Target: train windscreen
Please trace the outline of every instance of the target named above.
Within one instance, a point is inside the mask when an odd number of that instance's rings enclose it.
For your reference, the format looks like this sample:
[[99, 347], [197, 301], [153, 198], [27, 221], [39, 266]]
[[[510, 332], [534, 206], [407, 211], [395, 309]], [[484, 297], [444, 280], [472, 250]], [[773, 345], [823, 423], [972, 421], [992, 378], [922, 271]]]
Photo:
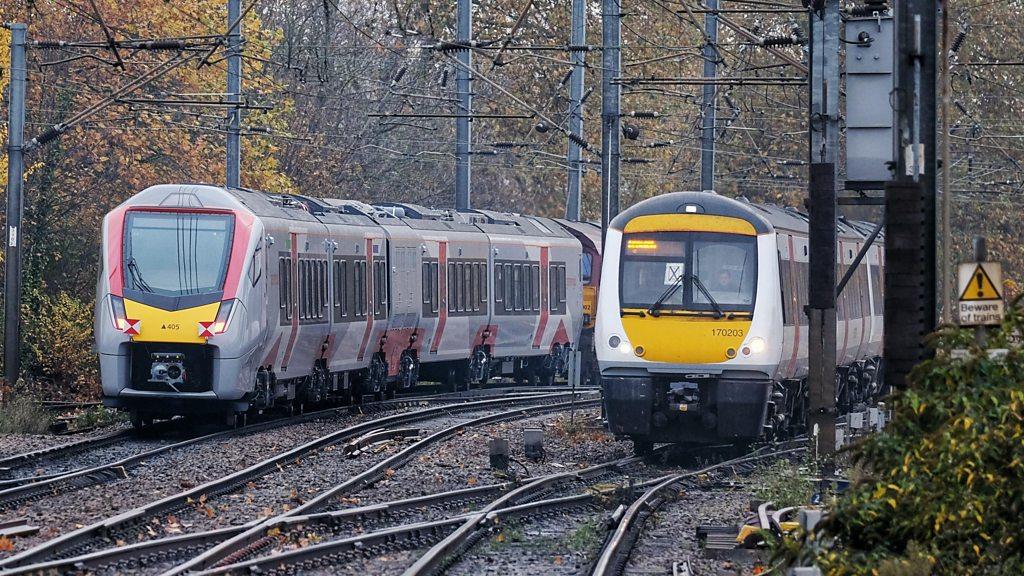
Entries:
[[171, 297], [213, 293], [222, 290], [231, 248], [233, 215], [184, 212], [152, 212], [130, 211], [126, 217], [124, 247], [124, 284], [129, 289]]
[[736, 234], [701, 232], [657, 232], [653, 233], [629, 233], [624, 235], [620, 279], [620, 296], [622, 308], [656, 309], [666, 312], [680, 311], [707, 312], [752, 312], [756, 288], [757, 265], [755, 237]]

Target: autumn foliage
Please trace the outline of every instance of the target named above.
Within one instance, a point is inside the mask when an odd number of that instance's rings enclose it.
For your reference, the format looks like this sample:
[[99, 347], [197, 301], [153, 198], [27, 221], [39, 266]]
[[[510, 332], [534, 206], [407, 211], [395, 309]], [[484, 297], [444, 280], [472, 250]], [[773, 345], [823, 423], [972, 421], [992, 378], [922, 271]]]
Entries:
[[[866, 477], [839, 498], [818, 531], [806, 537], [801, 546], [786, 548], [789, 560], [814, 561], [832, 575], [963, 574], [1024, 574], [1024, 541], [1020, 532], [1024, 501], [1024, 351], [1016, 344], [1024, 330], [1024, 309], [1018, 306], [1007, 316], [1002, 326], [992, 334], [987, 348], [1006, 352], [992, 355], [975, 344], [971, 331], [950, 329], [936, 335], [937, 355], [913, 371], [910, 388], [892, 397], [893, 419], [884, 432], [872, 435], [852, 450], [857, 462], [866, 470]], [[951, 353], [955, 350], [966, 351], [966, 357]]]

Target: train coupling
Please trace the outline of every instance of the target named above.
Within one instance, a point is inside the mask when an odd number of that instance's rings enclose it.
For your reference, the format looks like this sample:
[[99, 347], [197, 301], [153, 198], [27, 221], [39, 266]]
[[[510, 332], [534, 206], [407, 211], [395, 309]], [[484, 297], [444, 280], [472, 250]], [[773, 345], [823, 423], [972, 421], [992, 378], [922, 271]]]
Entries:
[[187, 375], [184, 363], [185, 361], [184, 354], [178, 353], [154, 353], [153, 352], [149, 383], [162, 384], [169, 386], [176, 391], [180, 391], [177, 386], [185, 384]]

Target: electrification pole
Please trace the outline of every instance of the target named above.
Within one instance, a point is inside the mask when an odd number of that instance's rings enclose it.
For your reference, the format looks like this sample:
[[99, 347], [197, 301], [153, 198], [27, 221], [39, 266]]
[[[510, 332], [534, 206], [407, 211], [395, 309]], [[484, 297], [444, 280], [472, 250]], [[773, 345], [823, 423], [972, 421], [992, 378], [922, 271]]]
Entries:
[[228, 0], [228, 49], [227, 72], [227, 101], [236, 105], [228, 108], [227, 152], [226, 156], [226, 187], [240, 187], [240, 121], [241, 111], [240, 107], [241, 99], [241, 23], [239, 19], [241, 12], [241, 0]]
[[937, 18], [936, 3], [931, 0], [902, 0], [895, 3], [897, 85], [894, 96], [898, 150], [894, 178], [886, 187], [886, 214], [885, 271], [884, 382], [888, 388], [904, 388], [907, 375], [913, 367], [931, 355], [923, 339], [935, 329], [936, 301], [936, 81], [938, 65], [936, 22]]
[[942, 247], [940, 261], [940, 272], [942, 312], [942, 323], [953, 323], [951, 283], [953, 257], [952, 253], [950, 224], [951, 216], [952, 187], [950, 178], [951, 160], [949, 130], [949, 113], [951, 86], [949, 23], [950, 0], [944, 0], [942, 7], [942, 60], [941, 109], [943, 159], [942, 164]]
[[583, 115], [582, 104], [585, 75], [585, 40], [586, 0], [572, 0], [570, 51], [573, 65], [570, 81], [570, 108], [568, 118], [568, 130], [578, 138], [579, 142], [569, 137], [567, 155], [568, 172], [566, 209], [565, 218], [571, 221], [579, 221], [581, 214], [581, 197], [582, 177], [581, 148], [579, 143], [582, 139]]
[[612, 81], [620, 75], [621, 12], [618, 0], [602, 0], [602, 29], [603, 43], [602, 66], [602, 145], [601, 149], [602, 183], [602, 239], [611, 221], [619, 212], [619, 190], [620, 142], [621, 135], [620, 124], [620, 86]]
[[[713, 82], [708, 82], [703, 85], [702, 103], [703, 115], [701, 146], [701, 190], [714, 190], [715, 139], [716, 105], [717, 86]], [[705, 44], [703, 50], [703, 75], [706, 80], [715, 79], [717, 72], [717, 64], [719, 57], [717, 50], [718, 22], [718, 0], [706, 0], [707, 11], [705, 15]]]
[[472, 40], [472, 0], [457, 0], [457, 28], [458, 42], [463, 45], [456, 54], [458, 60], [462, 65], [457, 67], [456, 80], [458, 95], [458, 116], [456, 120], [456, 189], [455, 206], [456, 210], [470, 210], [471, 162], [471, 126], [472, 104], [472, 79], [470, 71], [472, 67], [472, 52], [469, 45]]
[[11, 59], [9, 81], [8, 146], [7, 202], [6, 207], [7, 239], [5, 255], [5, 288], [4, 374], [7, 386], [14, 386], [20, 374], [20, 305], [22, 288], [21, 275], [21, 261], [24, 163], [23, 158], [25, 111], [26, 59], [26, 24], [12, 23], [3, 25], [11, 31], [10, 52]]
[[816, 3], [810, 13], [811, 48], [810, 53], [810, 107], [809, 242], [810, 246], [808, 299], [809, 335], [809, 407], [808, 422], [815, 439], [824, 477], [831, 476], [834, 467], [836, 403], [836, 359], [837, 200], [839, 137], [839, 29], [840, 23], [839, 0], [823, 0]]

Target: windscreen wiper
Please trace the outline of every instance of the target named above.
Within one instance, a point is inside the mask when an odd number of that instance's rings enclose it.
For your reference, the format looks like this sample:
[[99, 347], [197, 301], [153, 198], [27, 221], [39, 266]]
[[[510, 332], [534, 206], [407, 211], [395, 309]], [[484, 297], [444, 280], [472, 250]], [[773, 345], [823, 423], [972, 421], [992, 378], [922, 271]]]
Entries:
[[141, 290], [145, 292], [154, 292], [142, 277], [141, 273], [138, 268], [138, 266], [134, 257], [129, 259], [126, 267], [130, 274], [132, 281], [133, 287]]
[[682, 286], [686, 276], [686, 273], [680, 273], [675, 280], [647, 310], [647, 313], [655, 317], [659, 315], [658, 310], [664, 303], [670, 297]]
[[716, 314], [715, 318], [719, 319], [724, 316], [724, 312], [720, 306], [696, 275], [691, 275], [694, 284], [714, 308]]

